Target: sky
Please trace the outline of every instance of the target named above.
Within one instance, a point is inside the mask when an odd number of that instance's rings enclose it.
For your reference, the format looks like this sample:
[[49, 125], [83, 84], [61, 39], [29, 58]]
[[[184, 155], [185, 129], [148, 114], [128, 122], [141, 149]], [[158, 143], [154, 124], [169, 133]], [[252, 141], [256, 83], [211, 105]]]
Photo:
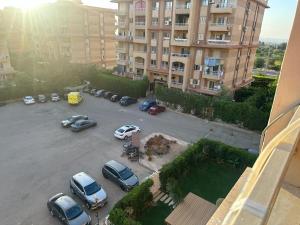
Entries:
[[[268, 9], [266, 9], [263, 21], [261, 36], [262, 39], [274, 39], [287, 40], [290, 34], [297, 4], [297, 0], [269, 0], [268, 5], [271, 7]], [[56, 0], [0, 0], [0, 7], [6, 5], [10, 4], [17, 5], [21, 5], [26, 8], [31, 6], [39, 2], [50, 2]], [[83, 3], [89, 5], [117, 9], [117, 3], [111, 3], [110, 0], [82, 0]]]

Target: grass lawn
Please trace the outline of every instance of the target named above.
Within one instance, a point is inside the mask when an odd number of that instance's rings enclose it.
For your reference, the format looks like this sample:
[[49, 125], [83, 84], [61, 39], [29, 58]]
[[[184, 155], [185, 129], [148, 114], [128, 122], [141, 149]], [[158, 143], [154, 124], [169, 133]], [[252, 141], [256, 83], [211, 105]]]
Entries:
[[147, 209], [142, 217], [138, 219], [142, 224], [143, 225], [165, 225], [164, 221], [166, 217], [170, 214], [173, 209], [166, 204], [160, 201], [158, 201], [156, 206], [155, 206], [151, 208]]
[[199, 167], [194, 169], [192, 173], [187, 176], [182, 177], [182, 178], [179, 182], [180, 187], [184, 194], [184, 196], [190, 192], [191, 192], [215, 204], [218, 198], [225, 198], [228, 193], [241, 175], [243, 171], [235, 168], [229, 165], [222, 164], [218, 164], [211, 161], [203, 162], [199, 166]]

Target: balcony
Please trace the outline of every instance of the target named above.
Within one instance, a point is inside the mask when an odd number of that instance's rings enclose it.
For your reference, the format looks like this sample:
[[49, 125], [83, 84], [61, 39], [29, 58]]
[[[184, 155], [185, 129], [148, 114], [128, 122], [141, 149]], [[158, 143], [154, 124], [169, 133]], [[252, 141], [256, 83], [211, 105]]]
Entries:
[[135, 24], [135, 28], [138, 29], [145, 29], [145, 21], [136, 21]]
[[226, 23], [210, 23], [209, 27], [209, 31], [223, 32], [227, 32], [229, 31], [231, 27], [230, 24]]
[[189, 14], [191, 6], [190, 4], [177, 4], [176, 6], [175, 13], [178, 14]]
[[146, 11], [146, 9], [144, 8], [136, 8], [135, 11], [135, 15], [138, 16], [144, 16]]
[[132, 37], [130, 36], [120, 35], [116, 35], [116, 39], [120, 41], [127, 41], [132, 40]]
[[139, 43], [145, 43], [146, 41], [145, 36], [138, 36], [140, 35], [134, 37], [134, 42]]
[[128, 60], [124, 59], [118, 59], [117, 62], [118, 65], [125, 65], [123, 66], [128, 65]]
[[172, 79], [170, 86], [174, 88], [182, 89], [183, 85], [184, 84], [177, 82], [179, 81], [173, 81]]
[[211, 80], [218, 80], [222, 79], [223, 75], [223, 71], [212, 71], [210, 72], [204, 72], [204, 75], [203, 73], [202, 78], [205, 78]]
[[188, 44], [188, 38], [178, 37], [174, 37], [174, 39], [172, 43], [174, 45], [184, 46]]
[[128, 49], [127, 47], [118, 47], [117, 50], [118, 53], [127, 53]]
[[184, 75], [184, 72], [185, 68], [183, 67], [172, 67], [172, 74], [180, 75]]
[[144, 69], [144, 63], [142, 62], [135, 62], [135, 68], [142, 69]]
[[188, 30], [188, 23], [182, 22], [184, 23], [180, 22], [182, 23], [179, 22], [177, 23], [175, 23], [174, 29], [177, 30]]
[[223, 14], [231, 14], [233, 11], [233, 4], [229, 3], [215, 3], [211, 8], [211, 13], [220, 14], [218, 13]]
[[170, 54], [174, 57], [188, 57], [191, 55], [188, 53], [172, 53]]
[[207, 40], [208, 44], [223, 45], [225, 45], [230, 44], [231, 40], [230, 38], [219, 39], [217, 38], [211, 37]]

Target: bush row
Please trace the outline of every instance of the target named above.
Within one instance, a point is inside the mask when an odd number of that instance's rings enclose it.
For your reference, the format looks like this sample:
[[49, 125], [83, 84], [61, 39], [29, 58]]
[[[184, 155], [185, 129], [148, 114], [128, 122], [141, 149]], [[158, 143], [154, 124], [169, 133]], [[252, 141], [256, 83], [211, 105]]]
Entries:
[[111, 211], [109, 215], [109, 220], [115, 225], [124, 225], [128, 224], [132, 225], [136, 225], [141, 224], [134, 220], [142, 215], [142, 214], [145, 210], [151, 203], [153, 199], [153, 196], [150, 190], [150, 188], [153, 184], [153, 180], [152, 179], [148, 179], [132, 190], [119, 201], [115, 204], [114, 208]]
[[118, 93], [119, 94], [125, 96], [125, 95], [137, 98], [146, 96], [146, 92], [148, 88], [148, 81], [146, 77], [142, 80], [133, 80], [126, 78], [116, 76], [112, 75], [110, 71], [99, 71], [95, 74], [92, 74], [89, 79], [91, 81], [91, 85], [95, 88], [99, 89], [103, 89]]
[[220, 142], [207, 139], [202, 139], [194, 144], [188, 147], [188, 149], [178, 156], [173, 161], [169, 163], [164, 165], [160, 171], [159, 177], [161, 184], [161, 188], [165, 191], [167, 191], [167, 187], [169, 183], [173, 180], [179, 180], [180, 177], [188, 175], [190, 171], [196, 167], [204, 160], [213, 160], [219, 163], [224, 163], [229, 164], [237, 168], [244, 169], [249, 166], [252, 167], [257, 157], [257, 156], [250, 153], [242, 149], [237, 148], [224, 144]]
[[208, 119], [221, 119], [222, 121], [237, 124], [241, 124], [242, 126], [252, 130], [263, 130], [267, 124], [269, 113], [261, 111], [252, 105], [245, 102], [240, 102], [238, 103], [222, 99], [223, 98], [216, 98], [208, 96], [191, 93], [185, 93], [179, 90], [175, 89], [170, 89], [161, 85], [157, 85], [155, 89], [155, 93], [157, 98], [162, 101], [177, 105], [179, 105], [183, 108], [183, 112], [190, 113], [192, 110], [197, 116]]

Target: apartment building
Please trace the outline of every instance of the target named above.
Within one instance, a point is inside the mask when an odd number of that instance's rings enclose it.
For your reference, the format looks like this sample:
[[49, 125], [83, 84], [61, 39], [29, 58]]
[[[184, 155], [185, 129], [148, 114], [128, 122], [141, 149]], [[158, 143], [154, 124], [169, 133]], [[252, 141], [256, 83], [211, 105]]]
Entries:
[[102, 68], [111, 69], [116, 66], [116, 43], [115, 39], [116, 25], [116, 11], [111, 9], [106, 9], [84, 5], [78, 0], [58, 0], [57, 2], [44, 5], [36, 9], [29, 11], [24, 11], [14, 8], [4, 8], [2, 13], [3, 17], [4, 31], [5, 31], [9, 49], [13, 53], [19, 53], [31, 51], [42, 60], [46, 60], [65, 58], [72, 63], [87, 64], [95, 64]]
[[[0, 82], [4, 80], [6, 80], [12, 76], [15, 72], [10, 62], [10, 57], [5, 38], [5, 34], [1, 32], [0, 33]], [[0, 11], [0, 22], [2, 19], [2, 15]], [[0, 28], [1, 30], [1, 25]]]
[[264, 12], [267, 7], [267, 0], [114, 0], [118, 5], [118, 25], [117, 70], [115, 74], [137, 78], [146, 74], [152, 83], [164, 83], [169, 87], [182, 89], [184, 91], [190, 91], [212, 95], [218, 94], [221, 90], [222, 85], [233, 91], [252, 82], [252, 70], [254, 63], [256, 50], [258, 46], [259, 38]]

